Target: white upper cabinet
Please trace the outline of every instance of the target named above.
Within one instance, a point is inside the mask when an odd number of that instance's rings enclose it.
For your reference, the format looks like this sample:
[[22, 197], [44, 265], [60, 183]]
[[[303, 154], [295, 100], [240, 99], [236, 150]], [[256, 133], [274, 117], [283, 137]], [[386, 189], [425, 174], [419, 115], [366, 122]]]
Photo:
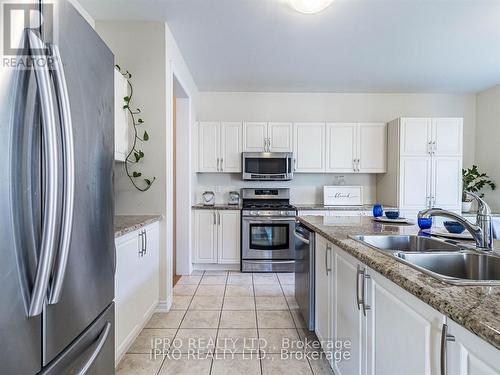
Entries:
[[438, 156], [461, 156], [463, 152], [463, 119], [459, 118], [437, 118], [432, 120], [432, 139], [433, 155]]
[[198, 130], [199, 132], [198, 142], [199, 150], [199, 165], [198, 172], [219, 172], [219, 122], [200, 122]]
[[318, 173], [325, 172], [325, 123], [294, 123], [294, 147], [295, 169], [296, 172], [307, 173]]
[[384, 173], [386, 170], [387, 144], [387, 127], [385, 123], [364, 123], [358, 125], [358, 135], [357, 172], [362, 173]]
[[240, 122], [223, 122], [220, 126], [220, 172], [241, 172], [241, 163], [242, 159], [241, 155], [242, 151], [242, 127]]
[[267, 123], [263, 122], [244, 122], [243, 125], [243, 152], [264, 152], [266, 148], [267, 144]]
[[268, 151], [273, 152], [291, 152], [293, 149], [293, 124], [280, 122], [281, 123], [271, 122], [268, 125], [267, 133], [268, 143]]
[[326, 171], [336, 173], [351, 173], [356, 170], [357, 140], [357, 124], [349, 123], [328, 123], [326, 126], [326, 160]]
[[429, 154], [432, 130], [432, 120], [429, 118], [405, 118], [401, 120], [401, 156], [424, 156]]
[[198, 160], [198, 172], [210, 172], [214, 173], [231, 172], [236, 173], [241, 172], [242, 132], [242, 127], [240, 122], [200, 122], [198, 129]]

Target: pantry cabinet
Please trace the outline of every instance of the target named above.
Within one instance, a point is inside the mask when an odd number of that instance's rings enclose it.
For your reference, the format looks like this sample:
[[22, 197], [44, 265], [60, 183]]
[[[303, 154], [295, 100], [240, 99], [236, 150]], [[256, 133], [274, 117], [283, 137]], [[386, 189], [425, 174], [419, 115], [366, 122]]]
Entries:
[[193, 262], [203, 264], [237, 264], [240, 260], [240, 210], [194, 210], [194, 247]]
[[115, 295], [115, 358], [116, 364], [133, 342], [151, 316], [159, 301], [159, 223], [155, 222], [140, 229], [116, 238], [116, 254]]
[[238, 122], [200, 122], [198, 132], [198, 172], [213, 173], [236, 173], [241, 172], [242, 132], [242, 125]]
[[291, 152], [293, 147], [293, 132], [292, 123], [284, 122], [245, 122], [243, 125], [243, 151], [248, 152]]

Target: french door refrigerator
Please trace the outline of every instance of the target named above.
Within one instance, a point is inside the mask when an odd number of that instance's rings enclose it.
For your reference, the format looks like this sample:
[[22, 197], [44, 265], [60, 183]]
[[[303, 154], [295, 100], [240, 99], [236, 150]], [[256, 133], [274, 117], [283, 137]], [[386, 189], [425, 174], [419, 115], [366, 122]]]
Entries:
[[4, 32], [9, 28], [10, 39], [4, 38], [4, 56], [13, 52], [5, 49], [5, 44], [16, 43], [13, 61], [35, 63], [15, 67], [2, 65], [0, 71], [0, 226], [0, 374], [114, 374], [114, 281], [115, 259], [113, 220], [114, 90], [113, 74], [114, 56], [95, 32], [67, 0], [37, 1], [25, 5], [1, 0]]

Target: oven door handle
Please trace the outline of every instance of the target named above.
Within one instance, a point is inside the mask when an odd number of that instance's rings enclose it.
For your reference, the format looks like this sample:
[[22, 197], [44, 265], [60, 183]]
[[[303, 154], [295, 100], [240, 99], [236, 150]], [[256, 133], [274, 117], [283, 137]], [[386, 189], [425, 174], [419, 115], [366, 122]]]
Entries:
[[274, 224], [277, 222], [288, 222], [292, 224], [295, 224], [295, 218], [271, 218], [273, 219], [267, 218], [262, 220], [258, 220], [246, 218], [243, 218], [244, 221], [249, 223], [250, 224]]
[[310, 244], [310, 241], [301, 234], [299, 232], [295, 231], [294, 232], [294, 236], [302, 242], [308, 245]]

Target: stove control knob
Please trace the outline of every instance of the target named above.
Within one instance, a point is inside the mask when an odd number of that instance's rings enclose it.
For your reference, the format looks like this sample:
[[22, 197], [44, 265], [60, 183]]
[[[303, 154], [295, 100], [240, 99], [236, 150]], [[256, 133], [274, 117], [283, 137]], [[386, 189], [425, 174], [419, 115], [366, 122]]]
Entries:
[[287, 212], [285, 211], [281, 211], [280, 214], [282, 216], [287, 216]]
[[251, 211], [250, 214], [252, 216], [257, 216], [258, 215], [257, 211]]

